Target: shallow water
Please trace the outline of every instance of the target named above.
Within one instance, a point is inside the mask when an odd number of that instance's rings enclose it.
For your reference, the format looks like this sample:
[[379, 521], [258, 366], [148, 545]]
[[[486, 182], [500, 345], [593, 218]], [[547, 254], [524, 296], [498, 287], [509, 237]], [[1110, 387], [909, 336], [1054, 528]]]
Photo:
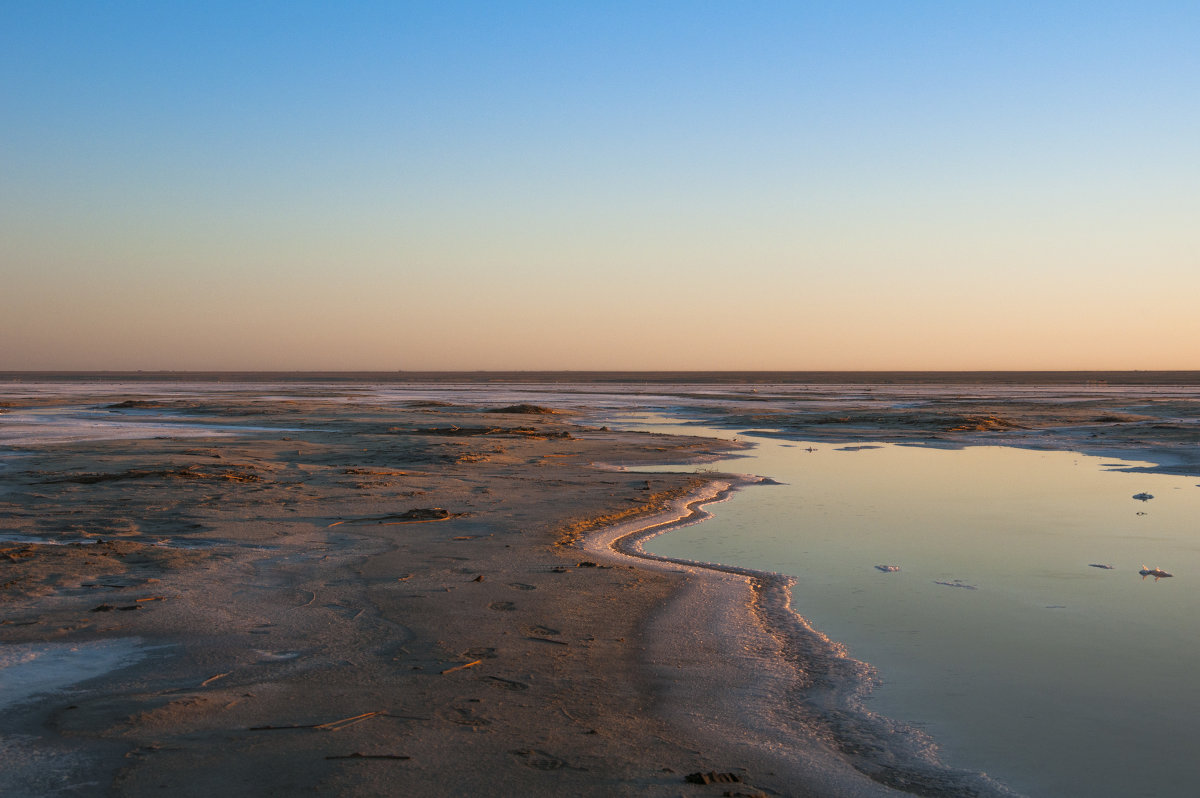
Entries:
[[[867, 705], [874, 711], [921, 727], [937, 741], [949, 765], [987, 772], [1030, 797], [1193, 796], [1200, 771], [1192, 752], [1200, 733], [1200, 688], [1193, 679], [1200, 666], [1200, 639], [1193, 616], [1200, 594], [1191, 575], [1200, 573], [1200, 491], [1195, 478], [1112, 471], [1139, 464], [1074, 454], [986, 446], [952, 450], [892, 445], [842, 445], [757, 439], [752, 455], [708, 467], [770, 476], [786, 485], [747, 488], [730, 501], [710, 508], [715, 518], [649, 541], [646, 550], [661, 555], [738, 565], [797, 576], [792, 605], [812, 624], [878, 670], [879, 683]], [[1177, 575], [1157, 581], [1137, 574], [1142, 565], [1161, 567]], [[1156, 496], [1145, 503], [1131, 498], [1142, 491]], [[728, 438], [729, 431], [691, 428]]]
[[145, 656], [146, 646], [140, 638], [114, 638], [80, 643], [20, 643], [0, 645], [0, 710], [30, 700], [43, 693], [61, 691], [74, 685], [135, 663]]

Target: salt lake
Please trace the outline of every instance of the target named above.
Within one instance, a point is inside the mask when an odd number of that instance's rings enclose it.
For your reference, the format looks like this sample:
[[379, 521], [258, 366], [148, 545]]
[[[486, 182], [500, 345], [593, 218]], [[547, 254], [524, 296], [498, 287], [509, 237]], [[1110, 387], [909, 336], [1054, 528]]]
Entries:
[[[933, 737], [951, 766], [984, 771], [1026, 795], [1064, 798], [1193, 795], [1200, 773], [1193, 751], [1200, 734], [1199, 638], [1195, 612], [1200, 600], [1194, 575], [1200, 572], [1200, 489], [1197, 478], [1121, 471], [1141, 464], [1067, 452], [984, 446], [950, 449], [908, 445], [790, 441], [761, 437], [748, 455], [704, 467], [771, 477], [783, 485], [750, 487], [711, 509], [714, 518], [649, 540], [645, 550], [664, 556], [740, 566], [794, 575], [793, 606], [811, 624], [877, 670], [878, 682], [867, 703], [870, 710], [918, 727]], [[629, 419], [636, 428], [731, 437], [730, 430], [671, 424], [660, 418]], [[1139, 575], [1141, 568], [1162, 568], [1176, 576], [1158, 579]]]

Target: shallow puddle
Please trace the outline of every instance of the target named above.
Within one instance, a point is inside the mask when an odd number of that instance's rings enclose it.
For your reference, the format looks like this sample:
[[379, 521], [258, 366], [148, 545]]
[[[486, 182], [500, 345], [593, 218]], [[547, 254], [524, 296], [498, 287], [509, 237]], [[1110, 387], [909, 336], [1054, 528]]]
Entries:
[[0, 644], [0, 710], [35, 698], [46, 693], [57, 692], [123, 667], [134, 664], [145, 656], [147, 647], [140, 638], [113, 638], [88, 642], [70, 643], [26, 643]]

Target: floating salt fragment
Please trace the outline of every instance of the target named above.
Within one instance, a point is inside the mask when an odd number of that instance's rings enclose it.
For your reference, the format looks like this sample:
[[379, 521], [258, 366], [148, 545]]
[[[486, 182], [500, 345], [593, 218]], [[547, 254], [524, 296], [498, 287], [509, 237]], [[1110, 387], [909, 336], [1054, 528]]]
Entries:
[[1136, 500], [1145, 502], [1154, 498], [1154, 496], [1148, 493], [1143, 492], [1131, 496]]
[[1108, 570], [1112, 570], [1113, 566], [1109, 564], [1104, 564], [1092, 563], [1088, 566], [1095, 568], [1103, 569]]
[[876, 565], [875, 568], [883, 572], [888, 572], [888, 573], [900, 571], [900, 566], [894, 565]]

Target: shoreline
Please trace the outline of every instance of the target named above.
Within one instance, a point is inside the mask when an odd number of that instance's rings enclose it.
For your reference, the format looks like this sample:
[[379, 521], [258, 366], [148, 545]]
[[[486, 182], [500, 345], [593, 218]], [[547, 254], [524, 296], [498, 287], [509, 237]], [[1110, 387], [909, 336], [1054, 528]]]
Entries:
[[668, 640], [685, 646], [690, 635], [653, 631], [657, 606], [675, 603], [681, 575], [638, 566], [585, 567], [570, 539], [606, 520], [638, 518], [700, 482], [693, 474], [643, 475], [602, 470], [593, 463], [660, 464], [736, 450], [729, 441], [614, 432], [578, 424], [569, 414], [482, 415], [482, 407], [346, 407], [321, 402], [237, 402], [224, 395], [190, 410], [260, 427], [264, 411], [281, 430], [218, 438], [147, 438], [83, 441], [28, 450], [5, 478], [11, 490], [0, 498], [0, 530], [17, 538], [0, 546], [0, 646], [13, 655], [48, 651], [71, 667], [102, 641], [136, 642], [145, 657], [79, 682], [19, 697], [0, 726], [0, 746], [9, 762], [0, 777], [0, 789], [12, 795], [158, 795], [164, 784], [178, 796], [249, 795], [311, 791], [340, 796], [488, 794], [497, 785], [527, 795], [717, 795], [684, 785], [686, 774], [744, 768], [743, 786], [771, 784], [777, 794], [841, 795], [772, 773], [774, 759], [670, 721], [676, 700], [667, 681], [645, 666], [645, 653]]
[[[936, 742], [919, 730], [867, 711], [861, 701], [873, 686], [874, 668], [849, 656], [844, 647], [813, 628], [791, 605], [792, 576], [736, 566], [660, 556], [646, 552], [642, 544], [655, 537], [711, 518], [706, 506], [727, 501], [738, 491], [761, 484], [757, 477], [720, 477], [675, 502], [670, 510], [646, 522], [619, 524], [590, 534], [583, 543], [590, 555], [637, 559], [647, 568], [684, 568], [702, 587], [686, 586], [673, 596], [674, 608], [662, 610], [656, 629], [676, 629], [688, 619], [718, 617], [724, 622], [717, 628], [692, 630], [712, 638], [706, 660], [714, 673], [677, 678], [675, 722], [695, 726], [705, 715], [737, 720], [739, 728], [710, 725], [704, 737], [728, 745], [740, 733], [744, 752], [787, 783], [809, 785], [819, 795], [858, 796], [913, 794], [936, 798], [982, 797], [1015, 798], [1019, 794], [982, 774], [953, 769], [938, 760]], [[681, 670], [680, 641], [662, 638], [649, 657], [662, 670]], [[738, 655], [751, 648], [767, 654], [739, 661]], [[707, 690], [683, 687], [681, 681], [722, 687]], [[753, 683], [738, 678], [738, 671], [754, 674]]]
[[[391, 400], [338, 405], [337, 391], [262, 399], [226, 386], [211, 396], [168, 399], [160, 408], [257, 430], [242, 436], [71, 442], [0, 458], [0, 533], [40, 532], [62, 541], [57, 547], [14, 540], [13, 573], [32, 567], [26, 596], [0, 594], [0, 643], [81, 642], [136, 636], [155, 652], [131, 668], [88, 682], [68, 713], [58, 693], [23, 706], [0, 727], [0, 749], [14, 732], [40, 742], [11, 749], [35, 763], [79, 761], [67, 771], [111, 774], [115, 786], [99, 795], [150, 796], [165, 782], [182, 795], [253, 795], [279, 788], [259, 773], [288, 769], [291, 786], [341, 795], [388, 795], [390, 780], [432, 796], [486, 790], [498, 774], [529, 795], [679, 795], [683, 774], [741, 771], [745, 790], [810, 796], [1012, 796], [1001, 784], [938, 764], [928, 738], [861, 708], [872, 674], [790, 608], [791, 577], [716, 564], [671, 560], [639, 551], [641, 541], [707, 515], [703, 508], [755, 483], [744, 476], [636, 471], [637, 467], [728, 458], [738, 444], [719, 439], [608, 431], [600, 415], [582, 410], [510, 415], [483, 405]], [[151, 557], [110, 584], [88, 585], [95, 559], [60, 544], [98, 539], [114, 561]], [[333, 737], [251, 733], [254, 728], [297, 729], [352, 716], [356, 711], [372, 717]], [[449, 508], [438, 524], [363, 523], [433, 506]], [[393, 757], [390, 774], [336, 759], [353, 753]], [[1072, 433], [1045, 438], [1050, 448], [1087, 452], [1083, 437]], [[961, 445], [1004, 445], [1002, 432], [963, 433]], [[143, 611], [90, 614], [100, 600], [123, 610], [136, 595]], [[209, 775], [213, 760], [230, 763], [229, 774]], [[628, 472], [596, 465], [621, 461]], [[577, 562], [582, 551], [602, 567]]]

